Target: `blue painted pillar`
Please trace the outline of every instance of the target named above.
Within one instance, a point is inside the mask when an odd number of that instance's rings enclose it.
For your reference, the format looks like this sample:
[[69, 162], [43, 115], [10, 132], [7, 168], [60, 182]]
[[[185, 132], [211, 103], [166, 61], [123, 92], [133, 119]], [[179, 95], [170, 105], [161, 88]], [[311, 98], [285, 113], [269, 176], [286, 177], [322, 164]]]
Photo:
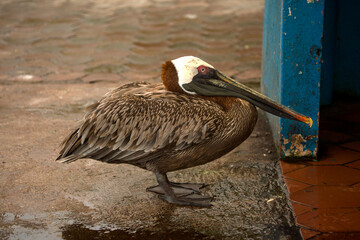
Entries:
[[266, 0], [265, 3], [262, 70], [262, 92], [266, 95], [286, 106], [312, 118], [313, 122], [312, 129], [300, 122], [284, 119], [268, 114], [268, 116], [273, 136], [281, 157], [305, 157], [316, 158], [318, 149], [319, 110], [320, 102], [320, 90], [322, 47], [324, 4], [324, 0]]

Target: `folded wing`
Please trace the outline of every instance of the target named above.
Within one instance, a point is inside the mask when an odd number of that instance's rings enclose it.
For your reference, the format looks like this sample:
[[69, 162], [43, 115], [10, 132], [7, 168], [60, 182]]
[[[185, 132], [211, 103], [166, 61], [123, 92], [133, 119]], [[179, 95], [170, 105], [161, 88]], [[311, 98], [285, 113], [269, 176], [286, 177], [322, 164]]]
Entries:
[[97, 103], [91, 106], [85, 116], [81, 125], [66, 138], [58, 160], [62, 162], [71, 162], [81, 158], [90, 158], [111, 163], [128, 163], [140, 166], [165, 154], [171, 152], [183, 150], [195, 144], [201, 143], [209, 139], [215, 132], [217, 125], [211, 115], [211, 108], [202, 108], [202, 104], [212, 104], [198, 98], [166, 91], [162, 86], [139, 83], [122, 86], [109, 93]]

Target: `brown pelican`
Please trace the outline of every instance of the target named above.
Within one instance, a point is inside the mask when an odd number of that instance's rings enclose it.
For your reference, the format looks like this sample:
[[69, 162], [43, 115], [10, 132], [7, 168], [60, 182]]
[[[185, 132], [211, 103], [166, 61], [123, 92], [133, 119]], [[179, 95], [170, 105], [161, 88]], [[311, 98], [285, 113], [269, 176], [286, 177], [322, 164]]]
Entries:
[[57, 160], [68, 163], [83, 158], [90, 158], [109, 163], [127, 163], [154, 172], [159, 185], [147, 188], [147, 190], [158, 194], [159, 198], [174, 204], [205, 207], [210, 205], [211, 198], [200, 195], [200, 189], [204, 184], [170, 182], [167, 177], [167, 172], [194, 167], [214, 160], [229, 152], [240, 144], [251, 134], [257, 119], [257, 112], [255, 105], [268, 112], [281, 117], [300, 121], [312, 126], [311, 119], [275, 102], [267, 97], [226, 76], [207, 63], [198, 58], [191, 56], [185, 56], [164, 63], [162, 67], [162, 85], [157, 85], [145, 83], [133, 83], [122, 86], [106, 94], [99, 102], [90, 106], [81, 123], [63, 142], [63, 147]]

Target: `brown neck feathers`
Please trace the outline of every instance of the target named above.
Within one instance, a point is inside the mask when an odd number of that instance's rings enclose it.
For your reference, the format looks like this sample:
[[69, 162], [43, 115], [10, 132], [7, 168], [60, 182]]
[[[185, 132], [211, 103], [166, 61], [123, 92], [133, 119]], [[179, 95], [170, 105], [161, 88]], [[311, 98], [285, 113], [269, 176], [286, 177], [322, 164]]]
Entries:
[[168, 91], [184, 93], [183, 89], [179, 86], [178, 81], [178, 76], [177, 71], [175, 67], [171, 61], [166, 61], [162, 66], [162, 72], [161, 76], [163, 84]]
[[202, 96], [198, 96], [200, 97], [207, 100], [212, 101], [216, 103], [221, 106], [224, 110], [225, 111], [227, 111], [231, 109], [234, 103], [235, 104], [237, 102], [237, 98], [233, 97], [218, 97]]

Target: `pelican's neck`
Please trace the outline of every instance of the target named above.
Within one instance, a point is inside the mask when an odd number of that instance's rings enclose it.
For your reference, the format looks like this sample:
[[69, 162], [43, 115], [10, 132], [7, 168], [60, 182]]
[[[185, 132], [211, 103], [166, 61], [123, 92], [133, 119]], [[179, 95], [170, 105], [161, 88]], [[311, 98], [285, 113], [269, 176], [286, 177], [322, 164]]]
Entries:
[[226, 112], [230, 110], [233, 106], [233, 105], [238, 103], [238, 99], [234, 97], [217, 97], [201, 96], [197, 96], [199, 97], [216, 103], [222, 107]]
[[176, 69], [174, 65], [171, 61], [166, 61], [162, 66], [162, 72], [161, 76], [163, 84], [168, 91], [183, 93], [185, 93], [183, 89], [179, 86], [178, 81], [178, 74]]

